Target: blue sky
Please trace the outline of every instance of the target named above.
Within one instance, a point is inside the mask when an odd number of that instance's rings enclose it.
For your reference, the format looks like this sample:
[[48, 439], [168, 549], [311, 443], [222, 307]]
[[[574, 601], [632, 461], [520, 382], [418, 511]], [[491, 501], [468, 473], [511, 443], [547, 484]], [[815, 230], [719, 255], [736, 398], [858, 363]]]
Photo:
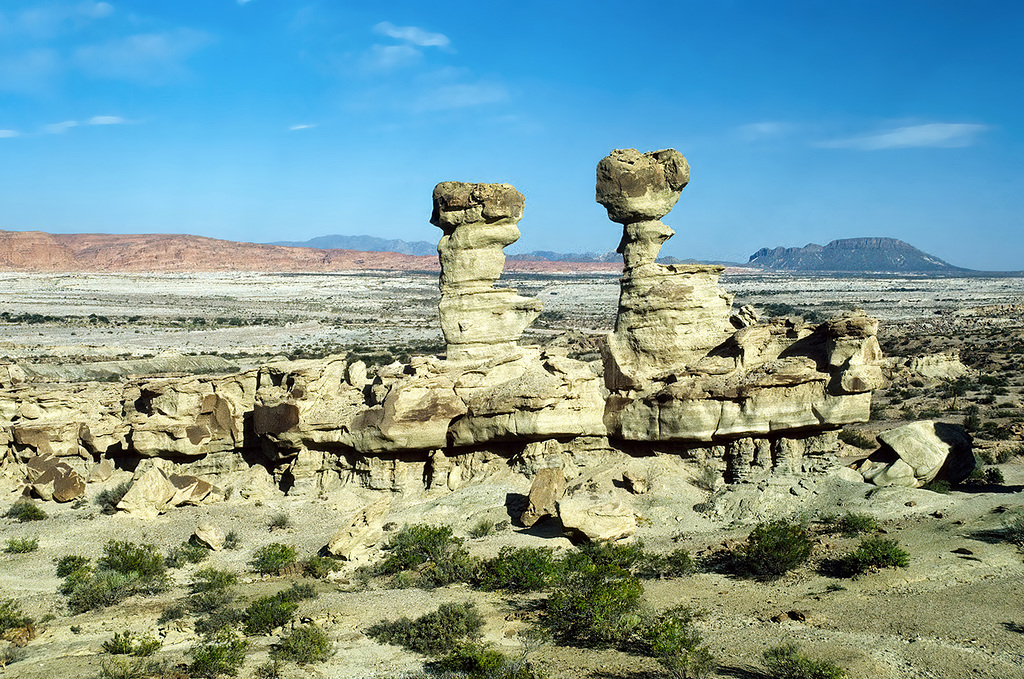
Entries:
[[616, 248], [620, 231], [594, 201], [594, 165], [613, 148], [678, 148], [691, 162], [691, 182], [666, 222], [678, 232], [662, 251], [673, 256], [745, 261], [756, 249], [862, 236], [894, 236], [960, 266], [997, 270], [1024, 269], [1024, 4], [1015, 2], [703, 0], [699, 2], [370, 2], [263, 0], [0, 0], [0, 229], [124, 233], [177, 232], [248, 241], [300, 240], [335, 233], [434, 241], [441, 233], [428, 223], [432, 186], [442, 180], [510, 182], [527, 196], [522, 238], [514, 250], [606, 251]]

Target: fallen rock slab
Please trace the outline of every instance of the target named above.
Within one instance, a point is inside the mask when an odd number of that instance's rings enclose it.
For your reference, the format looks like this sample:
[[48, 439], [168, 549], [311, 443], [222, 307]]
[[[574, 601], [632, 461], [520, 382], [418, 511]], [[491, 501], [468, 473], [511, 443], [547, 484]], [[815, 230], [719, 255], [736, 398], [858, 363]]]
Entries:
[[878, 434], [881, 448], [864, 461], [858, 470], [865, 479], [879, 486], [896, 486], [919, 487], [936, 480], [957, 484], [967, 478], [975, 467], [972, 439], [961, 426], [924, 420]]
[[622, 502], [611, 501], [600, 504], [594, 504], [588, 500], [565, 498], [557, 503], [558, 514], [566, 531], [577, 533], [592, 541], [613, 541], [633, 535], [637, 528], [636, 514]]

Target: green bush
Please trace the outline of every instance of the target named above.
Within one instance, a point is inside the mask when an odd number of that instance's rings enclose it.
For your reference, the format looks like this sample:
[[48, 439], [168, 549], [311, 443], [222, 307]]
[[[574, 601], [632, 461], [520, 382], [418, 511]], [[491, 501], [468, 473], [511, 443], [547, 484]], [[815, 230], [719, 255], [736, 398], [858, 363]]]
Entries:
[[875, 438], [861, 431], [853, 429], [844, 429], [840, 431], [838, 436], [839, 440], [847, 444], [858, 448], [867, 450], [876, 448], [878, 445]]
[[374, 572], [381, 575], [392, 575], [415, 570], [413, 583], [428, 587], [447, 585], [456, 582], [465, 582], [472, 579], [476, 565], [462, 545], [463, 540], [453, 537], [451, 527], [418, 524], [404, 527], [392, 536], [385, 548], [389, 554], [375, 567]]
[[478, 639], [484, 622], [474, 603], [469, 602], [461, 604], [450, 603], [443, 604], [434, 612], [428, 613], [414, 620], [404, 617], [396, 621], [384, 621], [371, 626], [367, 631], [367, 635], [383, 643], [401, 646], [411, 651], [432, 656], [438, 656], [455, 648], [464, 642]]
[[898, 545], [897, 541], [876, 536], [863, 539], [855, 551], [845, 556], [840, 559], [840, 571], [847, 576], [859, 575], [872, 570], [889, 567], [907, 568], [909, 564], [909, 554]]
[[105, 489], [99, 492], [95, 500], [96, 504], [100, 506], [102, 514], [113, 514], [117, 512], [117, 505], [123, 498], [131, 487], [131, 482], [122, 482], [111, 489]]
[[768, 649], [763, 654], [764, 663], [768, 671], [768, 676], [774, 679], [844, 679], [847, 675], [843, 669], [831, 662], [812, 659], [800, 652], [799, 647], [794, 644], [785, 644], [780, 646]]
[[565, 643], [588, 646], [607, 646], [622, 642], [636, 624], [643, 588], [638, 579], [620, 566], [609, 564], [584, 564], [578, 569], [565, 572], [559, 584], [546, 601], [544, 623], [557, 639]]
[[[216, 634], [220, 630], [235, 627], [244, 623], [244, 613], [235, 608], [224, 605], [211, 608], [203, 617], [197, 618], [195, 622], [195, 630], [197, 634], [208, 636]], [[193, 596], [206, 596], [202, 594]]]
[[805, 562], [809, 557], [812, 550], [812, 539], [806, 528], [798, 524], [783, 520], [771, 521], [773, 522], [759, 524], [749, 535], [746, 543], [738, 549], [738, 555], [741, 559], [743, 570], [753, 577], [764, 579], [776, 579]]
[[65, 557], [57, 561], [58, 571], [67, 573], [60, 591], [68, 596], [68, 606], [74, 614], [114, 604], [134, 594], [153, 594], [166, 590], [170, 585], [163, 559], [153, 545], [139, 545], [111, 540], [104, 547], [104, 555], [98, 561], [95, 570], [90, 569], [87, 560], [77, 556]]
[[829, 519], [825, 522], [827, 531], [833, 533], [838, 533], [848, 537], [852, 537], [861, 534], [874, 532], [879, 529], [877, 522], [873, 517], [865, 514], [857, 514], [849, 512], [841, 516]]
[[237, 584], [238, 580], [237, 575], [229, 571], [221, 570], [211, 567], [207, 567], [194, 572], [189, 586], [192, 593], [206, 592], [211, 591], [223, 591]]
[[479, 578], [479, 587], [485, 591], [504, 590], [517, 593], [543, 590], [553, 583], [558, 573], [558, 565], [550, 548], [516, 548], [506, 545], [501, 548], [497, 557], [482, 562]]
[[250, 564], [255, 572], [262, 574], [279, 574], [281, 570], [295, 563], [297, 558], [297, 552], [294, 547], [278, 543], [271, 543], [257, 550]]
[[12, 629], [16, 629], [26, 627], [34, 623], [33, 619], [23, 614], [21, 610], [20, 605], [16, 600], [8, 598], [9, 599], [0, 599], [0, 634]]
[[240, 637], [233, 628], [224, 628], [193, 646], [189, 651], [192, 661], [189, 666], [189, 676], [204, 679], [215, 679], [223, 675], [235, 676], [243, 664], [248, 643], [246, 639]]
[[102, 647], [103, 651], [111, 654], [130, 655], [138, 657], [147, 657], [158, 651], [162, 644], [160, 641], [150, 636], [144, 637], [135, 642], [131, 630], [118, 633], [115, 633], [112, 639], [103, 642]]
[[631, 573], [647, 565], [651, 555], [645, 551], [643, 541], [637, 541], [632, 543], [586, 542], [580, 545], [577, 549], [566, 554], [562, 563], [564, 570], [573, 570], [589, 565], [610, 565]]
[[235, 550], [240, 547], [241, 539], [237, 531], [235, 530], [231, 530], [226, 534], [223, 545], [223, 548], [229, 550]]
[[341, 564], [333, 558], [321, 556], [312, 556], [303, 563], [303, 573], [308, 576], [313, 578], [320, 579], [327, 577], [330, 573], [341, 569]]
[[64, 578], [76, 572], [91, 569], [91, 560], [86, 557], [78, 555], [67, 555], [53, 559], [56, 567], [56, 576]]
[[482, 519], [469, 530], [469, 535], [474, 538], [480, 538], [488, 536], [494, 533], [495, 529], [495, 525], [494, 522], [486, 519]]
[[288, 514], [284, 512], [280, 512], [271, 516], [268, 520], [268, 529], [272, 532], [276, 530], [283, 530], [289, 528], [291, 525], [291, 520]]
[[637, 574], [642, 577], [649, 578], [681, 577], [692, 573], [695, 569], [694, 560], [686, 549], [678, 548], [666, 554], [649, 554], [646, 563], [639, 568]]
[[10, 538], [6, 541], [4, 551], [8, 553], [19, 554], [29, 553], [38, 550], [38, 538]]
[[316, 598], [315, 588], [310, 585], [293, 584], [289, 589], [283, 590], [273, 595], [260, 598], [252, 602], [240, 616], [247, 635], [268, 634], [274, 629], [282, 626], [289, 622], [298, 608], [298, 602], [303, 599]]
[[282, 639], [279, 645], [272, 653], [273, 657], [296, 662], [301, 665], [316, 662], [324, 662], [330, 657], [332, 645], [326, 633], [316, 625], [305, 625], [295, 629], [287, 636]]
[[1014, 544], [1020, 548], [1024, 548], [1024, 514], [1019, 514], [1009, 518], [1004, 521], [1004, 526], [1003, 531], [1007, 541]]
[[941, 494], [948, 494], [952, 488], [951, 484], [945, 480], [934, 480], [921, 487], [926, 490]]
[[21, 500], [13, 504], [9, 509], [5, 515], [8, 518], [14, 519], [22, 523], [33, 521], [43, 520], [47, 518], [46, 512], [36, 504], [27, 500]]
[[195, 564], [200, 563], [208, 558], [210, 551], [207, 547], [189, 542], [185, 542], [180, 545], [169, 548], [164, 561], [167, 568], [180, 568], [189, 563]]
[[692, 610], [684, 606], [679, 606], [646, 618], [641, 624], [638, 633], [642, 650], [657, 660], [674, 679], [699, 679], [709, 676], [717, 664], [694, 624], [696, 616]]
[[444, 676], [464, 677], [468, 679], [546, 679], [546, 675], [533, 668], [524, 658], [515, 661], [488, 645], [480, 643], [467, 643], [459, 646], [436, 662], [430, 664], [429, 669]]

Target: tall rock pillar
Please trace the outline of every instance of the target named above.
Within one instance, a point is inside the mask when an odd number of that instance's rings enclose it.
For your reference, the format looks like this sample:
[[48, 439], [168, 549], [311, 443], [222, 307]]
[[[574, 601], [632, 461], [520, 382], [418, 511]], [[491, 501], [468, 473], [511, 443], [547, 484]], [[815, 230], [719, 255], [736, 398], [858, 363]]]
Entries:
[[520, 235], [517, 225], [523, 214], [525, 197], [509, 184], [441, 182], [433, 190], [433, 209], [430, 222], [444, 231], [438, 246], [441, 269], [440, 281], [441, 299], [439, 306], [442, 331], [447, 343], [448, 360], [487, 358], [512, 353], [521, 334], [539, 315], [542, 305], [538, 300], [519, 296], [513, 289], [492, 287], [501, 275], [505, 262], [504, 247], [517, 241]]
[[718, 287], [718, 279], [724, 268], [720, 266], [694, 265], [661, 265], [655, 262], [662, 246], [675, 232], [659, 220], [674, 207], [689, 179], [689, 164], [678, 151], [669, 149], [642, 154], [635, 149], [615, 150], [597, 165], [596, 200], [606, 208], [610, 219], [623, 225], [623, 236], [617, 251], [623, 255], [625, 265], [615, 330], [608, 338], [605, 348], [605, 379], [609, 389], [632, 389], [656, 379], [683, 372], [687, 366], [696, 363], [731, 334], [730, 317], [732, 297]]

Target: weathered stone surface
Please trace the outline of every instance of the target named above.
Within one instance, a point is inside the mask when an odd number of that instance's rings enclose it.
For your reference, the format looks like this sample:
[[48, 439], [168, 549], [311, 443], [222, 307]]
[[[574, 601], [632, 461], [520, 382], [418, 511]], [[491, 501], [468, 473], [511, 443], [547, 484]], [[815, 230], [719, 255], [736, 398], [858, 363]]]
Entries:
[[79, 474], [67, 463], [51, 455], [36, 455], [26, 462], [27, 479], [33, 491], [42, 499], [66, 502], [79, 498], [85, 493], [86, 483], [84, 478]]
[[208, 523], [203, 523], [198, 526], [193, 534], [194, 538], [214, 551], [222, 551], [226, 537], [225, 532], [216, 525]]
[[539, 470], [532, 483], [528, 498], [528, 504], [520, 518], [522, 525], [529, 527], [541, 520], [548, 517], [557, 515], [559, 502], [564, 494], [566, 486], [566, 481], [562, 468], [545, 468]]
[[113, 475], [114, 470], [114, 466], [111, 460], [107, 458], [103, 458], [92, 467], [88, 480], [90, 483], [106, 481]]
[[610, 219], [623, 224], [648, 220], [659, 220], [669, 212], [678, 200], [680, 193], [689, 181], [689, 166], [685, 158], [677, 151], [669, 149], [643, 154], [634, 149], [616, 149], [598, 164], [596, 198], [599, 203], [608, 209]]
[[189, 475], [167, 474], [161, 465], [154, 465], [134, 480], [128, 491], [118, 504], [117, 508], [140, 518], [151, 519], [170, 508], [186, 504], [198, 505], [206, 501], [215, 501], [224, 497], [222, 491], [208, 481]]
[[345, 560], [358, 560], [366, 556], [371, 548], [379, 542], [383, 534], [382, 525], [384, 517], [390, 507], [390, 499], [386, 497], [378, 501], [366, 506], [342, 522], [341, 527], [332, 537], [327, 546], [327, 550], [333, 555]]
[[516, 225], [523, 215], [524, 197], [509, 184], [480, 184], [457, 182], [441, 182], [434, 189], [431, 222], [444, 231], [438, 247], [441, 266], [440, 287], [442, 295], [439, 305], [442, 331], [447, 343], [449, 360], [486, 357], [513, 351], [522, 332], [540, 314], [541, 302], [517, 295], [513, 289], [493, 289], [504, 267], [505, 259], [503, 248], [519, 239], [520, 233]]
[[610, 501], [598, 504], [581, 498], [564, 498], [557, 503], [559, 516], [565, 529], [583, 536], [592, 541], [611, 541], [621, 539], [631, 535], [637, 530], [636, 513], [620, 501]]
[[934, 480], [944, 480], [954, 484], [964, 481], [974, 468], [973, 441], [961, 426], [925, 420], [887, 431], [877, 436], [883, 446], [863, 462], [859, 470], [864, 478], [879, 486], [897, 486], [920, 487]]

